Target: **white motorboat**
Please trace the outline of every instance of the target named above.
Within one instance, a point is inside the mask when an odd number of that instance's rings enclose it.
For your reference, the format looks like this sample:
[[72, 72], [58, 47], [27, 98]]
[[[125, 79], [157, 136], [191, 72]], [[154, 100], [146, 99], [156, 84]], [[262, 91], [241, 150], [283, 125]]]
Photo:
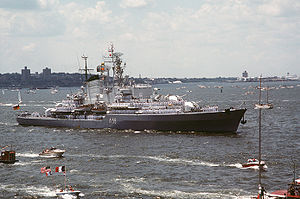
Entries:
[[[248, 159], [246, 163], [242, 164], [242, 167], [245, 168], [259, 168], [259, 161], [257, 159], [253, 158], [254, 159]], [[263, 170], [266, 170], [267, 168], [267, 167], [264, 161], [261, 161], [260, 164]]]
[[39, 155], [39, 156], [44, 157], [62, 157], [62, 156], [65, 151], [65, 150], [54, 148], [56, 147], [51, 147], [50, 149], [46, 149], [42, 151]]
[[74, 190], [70, 185], [69, 189], [65, 189], [65, 190], [62, 189], [56, 192], [56, 195], [59, 196], [66, 196], [66, 195], [70, 196], [74, 196], [79, 197], [81, 193], [82, 192], [78, 190]]

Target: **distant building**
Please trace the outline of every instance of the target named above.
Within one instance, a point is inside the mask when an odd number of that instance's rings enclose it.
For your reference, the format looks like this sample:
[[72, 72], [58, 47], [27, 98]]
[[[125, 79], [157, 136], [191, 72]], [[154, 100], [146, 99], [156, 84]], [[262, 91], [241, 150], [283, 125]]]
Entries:
[[51, 69], [47, 67], [44, 69], [43, 68], [42, 76], [44, 80], [49, 80], [51, 77]]
[[244, 78], [248, 78], [248, 72], [246, 71], [245, 70], [242, 74], [243, 79]]
[[25, 66], [24, 69], [21, 70], [21, 81], [25, 82], [29, 80], [30, 76], [30, 69], [27, 69], [27, 66]]

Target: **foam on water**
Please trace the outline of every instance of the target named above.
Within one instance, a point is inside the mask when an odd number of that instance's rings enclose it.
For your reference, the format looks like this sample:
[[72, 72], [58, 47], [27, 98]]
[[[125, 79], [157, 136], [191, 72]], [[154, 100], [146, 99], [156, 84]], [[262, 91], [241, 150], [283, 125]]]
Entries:
[[[131, 158], [144, 159], [148, 159], [155, 160], [159, 162], [167, 162], [177, 164], [196, 165], [204, 166], [215, 167], [222, 166], [222, 165], [214, 163], [203, 161], [196, 160], [192, 160], [177, 158], [171, 158], [156, 156], [134, 156], [118, 155], [114, 155], [108, 156], [100, 155], [88, 154], [90, 155], [84, 154], [80, 155], [81, 156], [85, 156], [97, 158]], [[69, 155], [72, 156], [80, 156], [78, 155]]]
[[236, 164], [224, 164], [224, 166], [231, 167], [235, 167], [241, 169], [243, 168], [242, 164], [238, 163], [234, 163]]
[[159, 157], [153, 156], [142, 156], [139, 158], [151, 159], [163, 162], [167, 162], [183, 164], [194, 165], [199, 165], [213, 167], [217, 167], [221, 165], [213, 163], [203, 161], [199, 161], [183, 159], [179, 158], [174, 159], [172, 158]]
[[25, 192], [31, 195], [41, 196], [46, 197], [52, 197], [56, 196], [55, 192], [56, 191], [48, 187], [44, 186], [33, 186], [21, 184], [17, 185], [18, 184], [10, 184], [8, 185], [0, 185], [0, 190], [4, 190], [10, 192]]
[[134, 187], [132, 184], [126, 183], [121, 183], [121, 184], [123, 187], [123, 191], [127, 193], [137, 193], [146, 195], [151, 196], [157, 196], [169, 198], [240, 198], [240, 196], [238, 196], [232, 193], [232, 194], [217, 193], [219, 192], [215, 190], [213, 191], [215, 192], [205, 192], [207, 191], [200, 192], [202, 191], [196, 192], [187, 192], [179, 190], [148, 190], [142, 189], [138, 187]]
[[7, 126], [14, 126], [18, 125], [18, 123], [14, 123], [4, 122], [0, 122], [0, 125]]
[[34, 158], [39, 157], [39, 154], [31, 153], [16, 153], [16, 156], [23, 157]]
[[9, 103], [5, 103], [7, 104], [0, 103], [0, 106], [9, 107], [9, 106], [13, 106], [15, 104]]
[[25, 162], [19, 161], [15, 163], [11, 166], [24, 166], [36, 164], [38, 164], [42, 161], [35, 161]]

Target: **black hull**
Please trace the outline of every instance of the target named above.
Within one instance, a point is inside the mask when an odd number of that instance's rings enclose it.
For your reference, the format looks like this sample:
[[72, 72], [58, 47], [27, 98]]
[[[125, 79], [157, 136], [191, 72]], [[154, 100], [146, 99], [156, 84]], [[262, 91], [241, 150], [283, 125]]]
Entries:
[[129, 129], [141, 131], [144, 130], [172, 131], [191, 132], [191, 131], [198, 132], [236, 132], [241, 120], [245, 113], [246, 109], [239, 109], [237, 110], [230, 110], [219, 112], [198, 112], [174, 114], [108, 114], [102, 119], [63, 119], [44, 117], [17, 116], [17, 122], [21, 125], [32, 125], [37, 126], [60, 127], [83, 128], [91, 128], [95, 129], [108, 128], [124, 130]]
[[0, 160], [0, 163], [9, 164], [15, 164], [13, 163], [20, 161], [18, 160], [8, 161], [4, 160]]

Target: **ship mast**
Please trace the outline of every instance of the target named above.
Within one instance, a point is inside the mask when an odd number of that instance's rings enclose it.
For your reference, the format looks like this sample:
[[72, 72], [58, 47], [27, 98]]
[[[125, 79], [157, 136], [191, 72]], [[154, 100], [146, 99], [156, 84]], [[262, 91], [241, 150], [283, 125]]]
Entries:
[[84, 71], [85, 73], [85, 82], [89, 81], [88, 80], [88, 71], [90, 71], [94, 69], [89, 69], [88, 67], [88, 63], [87, 62], [88, 56], [85, 56], [84, 54], [80, 57], [83, 59], [84, 59], [85, 64], [84, 65], [84, 69], [79, 69], [80, 71]]
[[[261, 108], [259, 108], [259, 189], [260, 191], [262, 187], [261, 186]], [[259, 93], [259, 103], [261, 106], [261, 76], [260, 78]], [[260, 199], [264, 196], [261, 195], [261, 190], [259, 194], [259, 199]]]
[[89, 69], [87, 67], [87, 61], [88, 57], [84, 55], [82, 56], [81, 56], [84, 60], [85, 61], [85, 65], [84, 69], [79, 69], [82, 70], [85, 72], [85, 82], [87, 82], [88, 74], [87, 73]]

